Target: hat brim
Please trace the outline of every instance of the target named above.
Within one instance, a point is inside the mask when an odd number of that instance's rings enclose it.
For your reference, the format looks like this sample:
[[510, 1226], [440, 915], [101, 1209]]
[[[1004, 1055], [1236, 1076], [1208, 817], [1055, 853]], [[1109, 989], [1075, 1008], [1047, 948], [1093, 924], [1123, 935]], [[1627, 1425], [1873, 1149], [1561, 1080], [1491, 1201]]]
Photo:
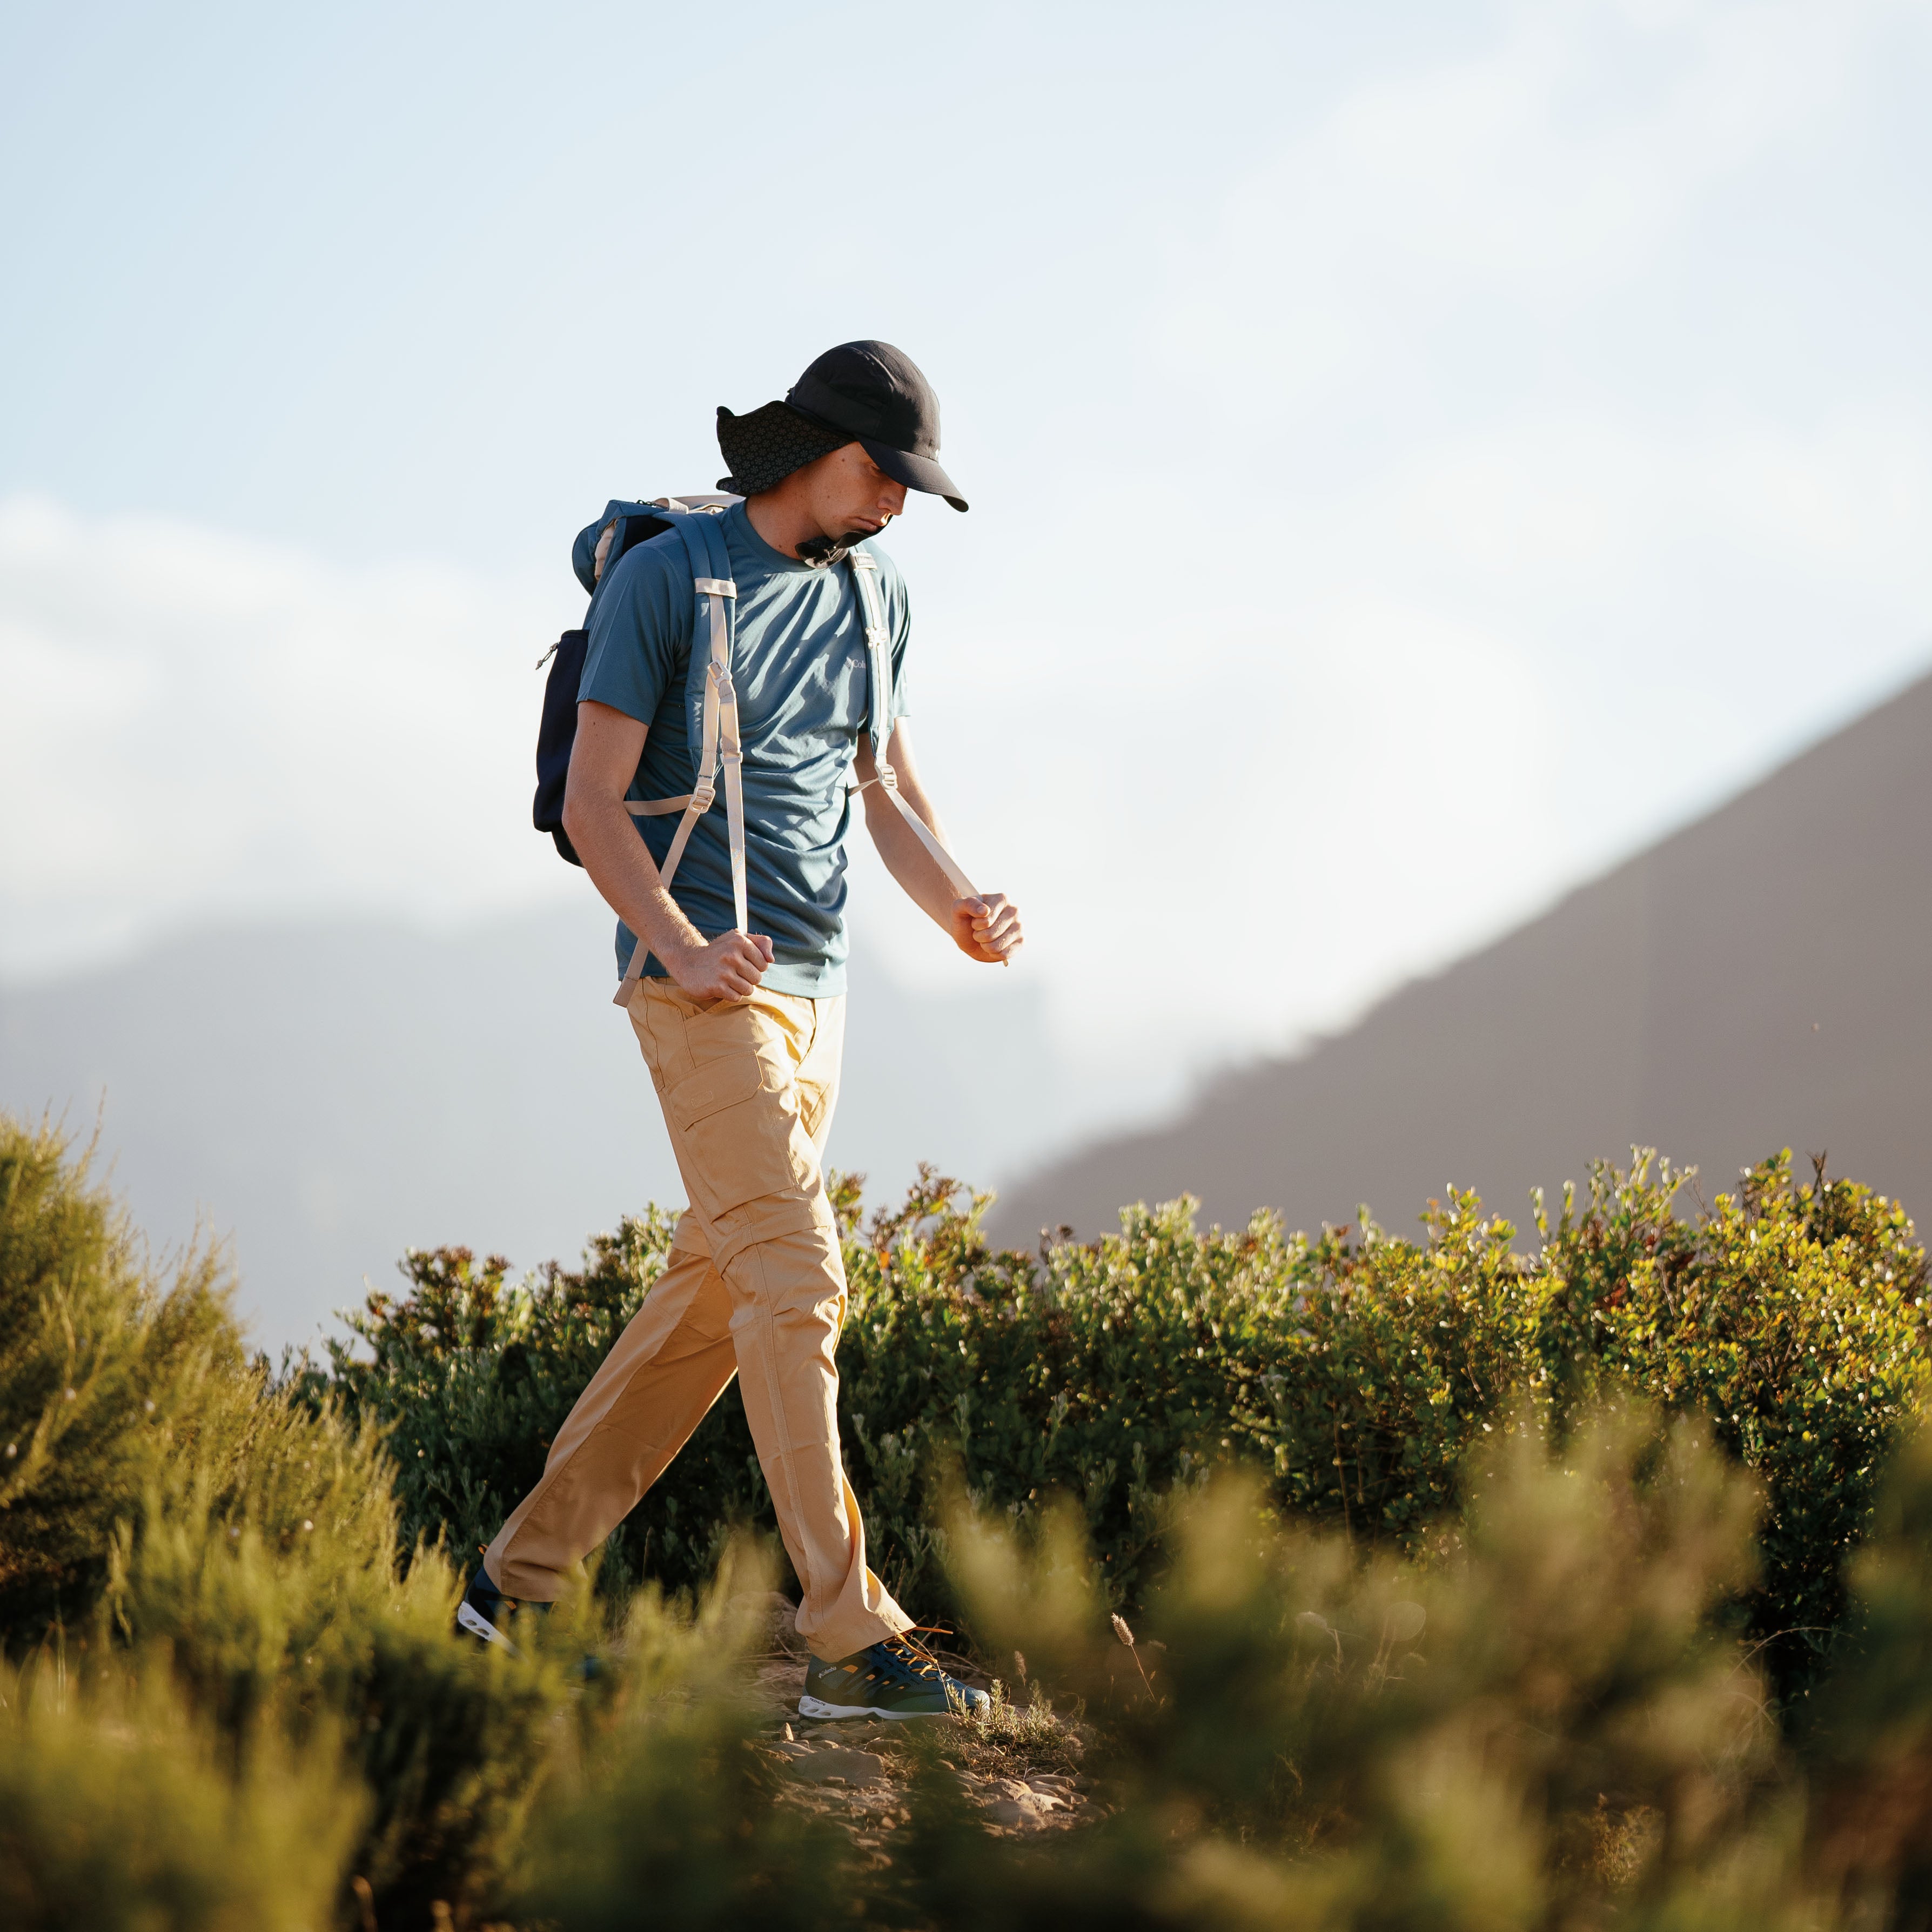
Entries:
[[788, 476], [854, 439], [847, 432], [818, 422], [776, 400], [740, 417], [722, 405], [717, 411], [717, 437], [731, 474], [719, 481], [719, 488], [747, 497], [776, 487]]
[[870, 439], [854, 438], [885, 473], [909, 488], [944, 497], [956, 511], [964, 512], [969, 507], [949, 476], [938, 463]]

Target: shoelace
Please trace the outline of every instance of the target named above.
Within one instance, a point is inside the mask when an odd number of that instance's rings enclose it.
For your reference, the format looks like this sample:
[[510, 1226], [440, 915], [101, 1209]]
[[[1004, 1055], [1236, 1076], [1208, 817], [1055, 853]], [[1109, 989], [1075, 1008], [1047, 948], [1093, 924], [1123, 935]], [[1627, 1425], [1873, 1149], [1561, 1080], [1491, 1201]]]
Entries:
[[910, 1685], [933, 1674], [932, 1669], [923, 1660], [899, 1646], [884, 1640], [873, 1648], [869, 1660], [869, 1674]]
[[884, 1653], [881, 1660], [890, 1664], [890, 1673], [904, 1682], [914, 1683], [926, 1678], [946, 1682], [946, 1674], [938, 1661], [918, 1639], [915, 1631], [907, 1631], [874, 1646], [875, 1653]]

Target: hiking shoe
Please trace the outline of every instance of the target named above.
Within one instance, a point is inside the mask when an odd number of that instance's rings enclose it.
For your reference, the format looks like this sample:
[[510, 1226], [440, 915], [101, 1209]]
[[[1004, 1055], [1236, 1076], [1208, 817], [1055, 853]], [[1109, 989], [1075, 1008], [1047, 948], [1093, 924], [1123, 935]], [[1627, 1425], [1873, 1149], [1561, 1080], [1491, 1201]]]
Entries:
[[812, 1657], [798, 1707], [801, 1718], [818, 1720], [867, 1718], [894, 1720], [952, 1714], [976, 1714], [990, 1707], [987, 1694], [964, 1685], [946, 1673], [928, 1654], [901, 1636], [880, 1642], [852, 1656], [832, 1664]]
[[[518, 1600], [506, 1596], [492, 1582], [480, 1562], [457, 1610], [458, 1628], [489, 1643], [502, 1646], [514, 1655], [519, 1653], [505, 1632], [510, 1617], [519, 1607]], [[530, 1606], [545, 1610], [548, 1605]]]

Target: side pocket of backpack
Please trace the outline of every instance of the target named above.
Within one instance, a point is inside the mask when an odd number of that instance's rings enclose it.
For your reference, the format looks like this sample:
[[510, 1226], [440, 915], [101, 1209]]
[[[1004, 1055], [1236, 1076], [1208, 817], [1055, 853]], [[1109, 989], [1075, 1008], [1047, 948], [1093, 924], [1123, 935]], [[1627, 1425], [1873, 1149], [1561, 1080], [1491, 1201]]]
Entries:
[[563, 829], [563, 806], [577, 718], [577, 704], [587, 645], [587, 632], [578, 629], [564, 632], [554, 649], [544, 691], [536, 754], [537, 782], [532, 813], [536, 829], [551, 836], [560, 855], [572, 864], [581, 864]]

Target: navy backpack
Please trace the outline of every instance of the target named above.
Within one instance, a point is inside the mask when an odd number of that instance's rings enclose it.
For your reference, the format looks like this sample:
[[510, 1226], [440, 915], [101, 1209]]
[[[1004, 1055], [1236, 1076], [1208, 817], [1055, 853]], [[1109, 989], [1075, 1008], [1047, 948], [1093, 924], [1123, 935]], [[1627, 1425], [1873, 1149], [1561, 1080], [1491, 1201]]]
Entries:
[[[646, 502], [611, 500], [602, 516], [579, 533], [572, 550], [574, 571], [594, 604], [602, 583], [620, 558], [632, 547], [674, 527], [680, 530], [688, 549], [694, 578], [728, 574], [722, 538], [711, 522], [736, 496], [700, 494]], [[560, 855], [572, 864], [580, 864], [563, 827], [562, 808], [577, 718], [577, 703], [587, 644], [587, 627], [566, 631], [545, 657], [550, 666], [544, 692], [536, 755], [537, 783], [532, 807], [535, 828], [551, 836]]]

